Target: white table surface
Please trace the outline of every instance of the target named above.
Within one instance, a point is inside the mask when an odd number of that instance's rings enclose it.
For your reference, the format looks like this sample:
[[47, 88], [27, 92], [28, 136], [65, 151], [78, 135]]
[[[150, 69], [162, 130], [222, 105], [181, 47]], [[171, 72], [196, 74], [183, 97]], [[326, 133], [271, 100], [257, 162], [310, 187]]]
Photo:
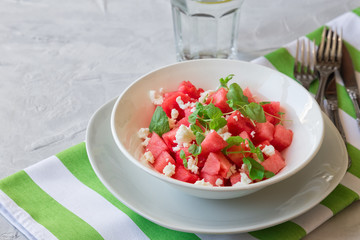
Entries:
[[[120, 94], [132, 81], [155, 68], [176, 62], [170, 5], [169, 0], [121, 0], [2, 0], [0, 4], [0, 164], [0, 178], [5, 177], [84, 140], [88, 120], [98, 107]], [[314, 30], [335, 17], [360, 6], [360, 0], [271, 0], [245, 0], [242, 10], [239, 41], [240, 49], [246, 49], [247, 61], [260, 56]], [[356, 202], [308, 235], [306, 240], [321, 239], [360, 239], [360, 202]], [[0, 216], [0, 240], [24, 239], [26, 238]]]

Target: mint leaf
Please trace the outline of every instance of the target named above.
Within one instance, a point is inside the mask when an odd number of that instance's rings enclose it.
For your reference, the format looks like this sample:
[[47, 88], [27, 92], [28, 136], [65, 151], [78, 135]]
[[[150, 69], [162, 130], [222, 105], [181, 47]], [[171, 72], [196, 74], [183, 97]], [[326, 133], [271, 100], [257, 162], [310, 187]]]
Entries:
[[169, 121], [167, 116], [162, 107], [158, 105], [153, 114], [149, 127], [150, 132], [154, 132], [158, 134], [161, 137], [163, 133], [170, 131]]
[[189, 152], [190, 153], [194, 156], [196, 156], [200, 154], [202, 149], [201, 146], [195, 145], [197, 144], [192, 144], [189, 148], [188, 150]]
[[271, 178], [272, 177], [276, 175], [273, 173], [273, 172], [265, 170], [264, 175], [265, 178]]
[[253, 159], [249, 157], [248, 157], [243, 158], [244, 165], [245, 163], [249, 170], [249, 175], [252, 180], [257, 180], [255, 179], [262, 180], [264, 177], [264, 173], [265, 171], [263, 166], [259, 163]]
[[243, 91], [240, 86], [236, 83], [232, 83], [229, 88], [229, 90], [226, 96], [227, 97], [229, 106], [233, 109], [236, 110], [240, 107], [245, 106], [243, 105], [249, 104], [248, 99], [243, 93]]
[[228, 154], [227, 150], [231, 147], [236, 145], [240, 145], [242, 143], [246, 141], [241, 137], [239, 136], [231, 136], [225, 141], [229, 144], [222, 150], [223, 152], [223, 153], [227, 155]]
[[229, 74], [225, 79], [221, 78], [219, 79], [220, 83], [220, 87], [222, 87], [226, 89], [228, 89], [227, 83], [233, 78], [234, 74]]
[[221, 110], [212, 103], [208, 104], [210, 105], [205, 106], [205, 108], [204, 108], [206, 116], [211, 119], [217, 118], [223, 116], [223, 114]]
[[227, 123], [226, 119], [225, 119], [221, 117], [217, 117], [219, 118], [212, 119], [209, 124], [209, 128], [214, 130], [216, 131], [225, 126]]
[[265, 114], [263, 109], [262, 106], [256, 103], [252, 102], [247, 105], [244, 106], [244, 110], [247, 116], [251, 119], [261, 123], [266, 122]]
[[185, 168], [187, 168], [187, 164], [186, 155], [184, 151], [185, 150], [180, 150], [180, 157], [183, 161], [183, 164]]
[[200, 132], [198, 132], [195, 134], [196, 138], [196, 142], [199, 146], [205, 138], [205, 136]]

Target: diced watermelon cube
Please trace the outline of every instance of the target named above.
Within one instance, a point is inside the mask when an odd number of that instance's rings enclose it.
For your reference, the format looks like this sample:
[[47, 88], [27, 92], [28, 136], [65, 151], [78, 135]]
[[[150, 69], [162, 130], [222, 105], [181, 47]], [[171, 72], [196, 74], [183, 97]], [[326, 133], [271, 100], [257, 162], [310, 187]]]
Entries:
[[164, 99], [162, 105], [161, 105], [163, 109], [169, 118], [171, 118], [171, 113], [172, 109], [176, 109], [179, 113], [179, 114], [176, 120], [181, 119], [185, 116], [184, 110], [179, 107], [179, 105], [176, 100], [178, 98], [176, 97], [181, 97], [181, 100], [185, 103], [189, 102], [190, 98], [188, 95], [181, 92], [175, 92], [173, 93], [166, 96], [168, 97], [164, 97]]
[[[251, 153], [247, 152], [244, 152], [242, 151], [249, 151], [249, 148], [245, 147], [244, 144], [240, 144], [242, 145], [236, 145], [231, 147], [226, 151], [231, 152], [239, 152], [237, 153], [230, 153], [227, 155], [231, 161], [237, 165], [239, 167], [241, 167], [243, 163], [243, 158], [245, 157], [249, 157]], [[243, 153], [239, 153], [241, 152], [243, 152]]]
[[209, 175], [218, 175], [220, 170], [220, 162], [219, 157], [215, 154], [217, 153], [211, 152], [208, 156], [202, 169], [201, 168], [201, 173], [205, 173]]
[[256, 101], [253, 96], [249, 88], [247, 86], [243, 91], [244, 96], [245, 96], [247, 97], [249, 102], [251, 103], [252, 102], [256, 102]]
[[[280, 113], [279, 115], [280, 109], [280, 102], [276, 101], [274, 101], [267, 104], [262, 105], [263, 109], [264, 110], [266, 119], [271, 123], [275, 125], [280, 122]], [[267, 113], [269, 114], [266, 114]]]
[[185, 81], [181, 82], [178, 88], [178, 91], [183, 93], [186, 94], [192, 98], [197, 99], [200, 97], [200, 93], [203, 92], [203, 89], [198, 89], [189, 81]]
[[180, 154], [181, 150], [183, 150], [185, 154], [186, 158], [187, 157], [191, 155], [188, 150], [188, 147], [181, 147], [180, 150], [175, 153], [175, 159], [178, 165], [179, 164], [183, 165], [183, 159], [180, 158]]
[[218, 180], [219, 178], [222, 182], [222, 184], [218, 185], [221, 186], [225, 185], [224, 184], [224, 180], [221, 176], [217, 175], [212, 175], [205, 173], [201, 172], [200, 174], [200, 178], [204, 179], [204, 181], [209, 183], [213, 185], [214, 186], [218, 186], [216, 183]]
[[170, 131], [163, 134], [162, 137], [165, 143], [168, 147], [170, 150], [177, 145], [174, 141], [175, 139], [176, 141], [176, 133], [178, 129], [179, 128], [175, 128], [171, 130]]
[[241, 177], [240, 172], [237, 172], [233, 174], [230, 176], [230, 181], [231, 185], [237, 184], [236, 183], [241, 181]]
[[281, 169], [285, 167], [286, 163], [281, 154], [279, 151], [275, 150], [275, 153], [266, 159], [261, 163], [265, 170], [272, 172], [275, 174], [277, 174]]
[[194, 183], [200, 179], [199, 176], [191, 172], [184, 167], [183, 164], [177, 164], [176, 167], [175, 174], [171, 177], [173, 178], [182, 181], [190, 183]]
[[164, 167], [170, 163], [175, 165], [175, 161], [171, 155], [166, 151], [163, 151], [155, 160], [153, 164], [153, 166], [158, 172], [163, 173], [163, 171]]
[[224, 178], [226, 178], [229, 171], [232, 165], [230, 161], [226, 158], [224, 154], [220, 152], [218, 152], [214, 154], [216, 154], [219, 160], [220, 164], [220, 168], [219, 175]]
[[292, 130], [286, 128], [282, 125], [279, 124], [275, 126], [274, 132], [274, 136], [271, 142], [272, 145], [279, 151], [281, 151], [290, 146], [291, 142], [292, 142], [293, 134]]
[[160, 136], [154, 132], [153, 132], [150, 139], [148, 144], [146, 148], [146, 151], [150, 151], [153, 155], [155, 159], [163, 152], [165, 151], [169, 151], [169, 147], [168, 147]]
[[202, 149], [202, 153], [200, 153], [204, 156], [211, 152], [217, 152], [221, 150], [228, 145], [226, 141], [215, 131], [212, 130], [207, 134], [205, 138], [201, 144]]
[[265, 122], [263, 123], [257, 123], [256, 126], [254, 140], [258, 143], [262, 142], [266, 140], [271, 142], [273, 140], [274, 130], [275, 129], [274, 125], [269, 122]]
[[191, 115], [192, 111], [191, 113], [191, 108], [188, 108], [184, 110], [184, 117], [177, 122], [176, 125], [177, 126], [179, 127], [180, 125], [184, 125], [188, 127], [190, 126], [190, 124], [188, 120], [189, 115]]
[[242, 132], [238, 135], [244, 139], [246, 139], [251, 140], [251, 136], [245, 131]]
[[241, 132], [246, 131], [247, 133], [251, 133], [254, 129], [254, 127], [250, 121], [250, 120], [244, 117], [239, 111], [235, 111], [228, 117], [227, 122], [227, 126], [228, 128], [230, 133], [234, 136], [239, 135]]
[[224, 113], [227, 113], [233, 111], [233, 109], [228, 105], [227, 100], [228, 100], [226, 96], [228, 92], [225, 88], [219, 88], [216, 92], [210, 95], [207, 99], [207, 103], [209, 103], [211, 102], [217, 107]]

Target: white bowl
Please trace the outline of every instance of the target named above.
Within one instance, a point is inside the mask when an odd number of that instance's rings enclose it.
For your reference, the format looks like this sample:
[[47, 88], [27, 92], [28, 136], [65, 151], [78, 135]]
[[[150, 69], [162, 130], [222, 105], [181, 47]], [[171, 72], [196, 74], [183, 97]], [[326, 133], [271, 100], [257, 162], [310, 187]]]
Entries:
[[[156, 70], [141, 77], [125, 90], [117, 100], [112, 111], [111, 122], [112, 135], [118, 147], [130, 161], [151, 175], [162, 180], [187, 193], [198, 197], [216, 199], [223, 199], [239, 197], [252, 193], [268, 186], [284, 180], [299, 171], [311, 161], [320, 148], [324, 134], [324, 124], [320, 108], [312, 96], [297, 82], [283, 74], [266, 67], [251, 63], [233, 60], [213, 59], [195, 60], [176, 63]], [[220, 77], [225, 77], [229, 74], [235, 75], [231, 82], [237, 82], [243, 89], [247, 87], [262, 101], [279, 101], [286, 112], [286, 119], [291, 119], [284, 124], [294, 132], [292, 144], [282, 152], [287, 164], [278, 174], [271, 178], [263, 181], [243, 186], [231, 187], [209, 187], [196, 185], [180, 181], [161, 174], [147, 166], [142, 164], [139, 160], [144, 151], [137, 133], [140, 128], [148, 127], [155, 107], [149, 99], [149, 91], [162, 88], [166, 91], [174, 91], [183, 80], [190, 80], [196, 87], [200, 87], [205, 90], [218, 88]]]

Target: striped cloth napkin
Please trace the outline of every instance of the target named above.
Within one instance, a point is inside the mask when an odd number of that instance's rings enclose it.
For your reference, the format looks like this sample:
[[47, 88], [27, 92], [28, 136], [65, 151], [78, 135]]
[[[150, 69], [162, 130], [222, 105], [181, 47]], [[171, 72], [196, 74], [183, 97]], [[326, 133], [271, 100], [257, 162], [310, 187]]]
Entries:
[[[337, 87], [339, 98], [340, 116], [346, 132], [348, 152], [352, 159], [352, 165], [341, 182], [330, 195], [325, 198], [322, 202], [306, 213], [290, 221], [265, 229], [247, 233], [223, 235], [214, 235], [187, 233], [167, 229], [149, 221], [128, 208], [113, 196], [98, 179], [91, 166], [87, 156], [85, 143], [81, 143], [10, 176], [0, 181], [0, 211], [4, 217], [30, 239], [165, 239], [298, 239], [302, 238], [324, 222], [359, 198], [360, 192], [360, 132], [357, 128], [354, 109], [341, 80], [337, 79]], [[360, 79], [360, 7], [350, 12], [342, 15], [327, 24], [329, 26], [343, 29], [343, 35], [345, 43], [351, 54], [358, 79]], [[295, 50], [295, 41], [263, 57], [257, 58], [254, 62], [277, 70], [293, 78], [293, 69]], [[319, 45], [322, 27], [304, 37], [314, 39]], [[314, 83], [309, 90], [314, 92], [318, 84]]]

